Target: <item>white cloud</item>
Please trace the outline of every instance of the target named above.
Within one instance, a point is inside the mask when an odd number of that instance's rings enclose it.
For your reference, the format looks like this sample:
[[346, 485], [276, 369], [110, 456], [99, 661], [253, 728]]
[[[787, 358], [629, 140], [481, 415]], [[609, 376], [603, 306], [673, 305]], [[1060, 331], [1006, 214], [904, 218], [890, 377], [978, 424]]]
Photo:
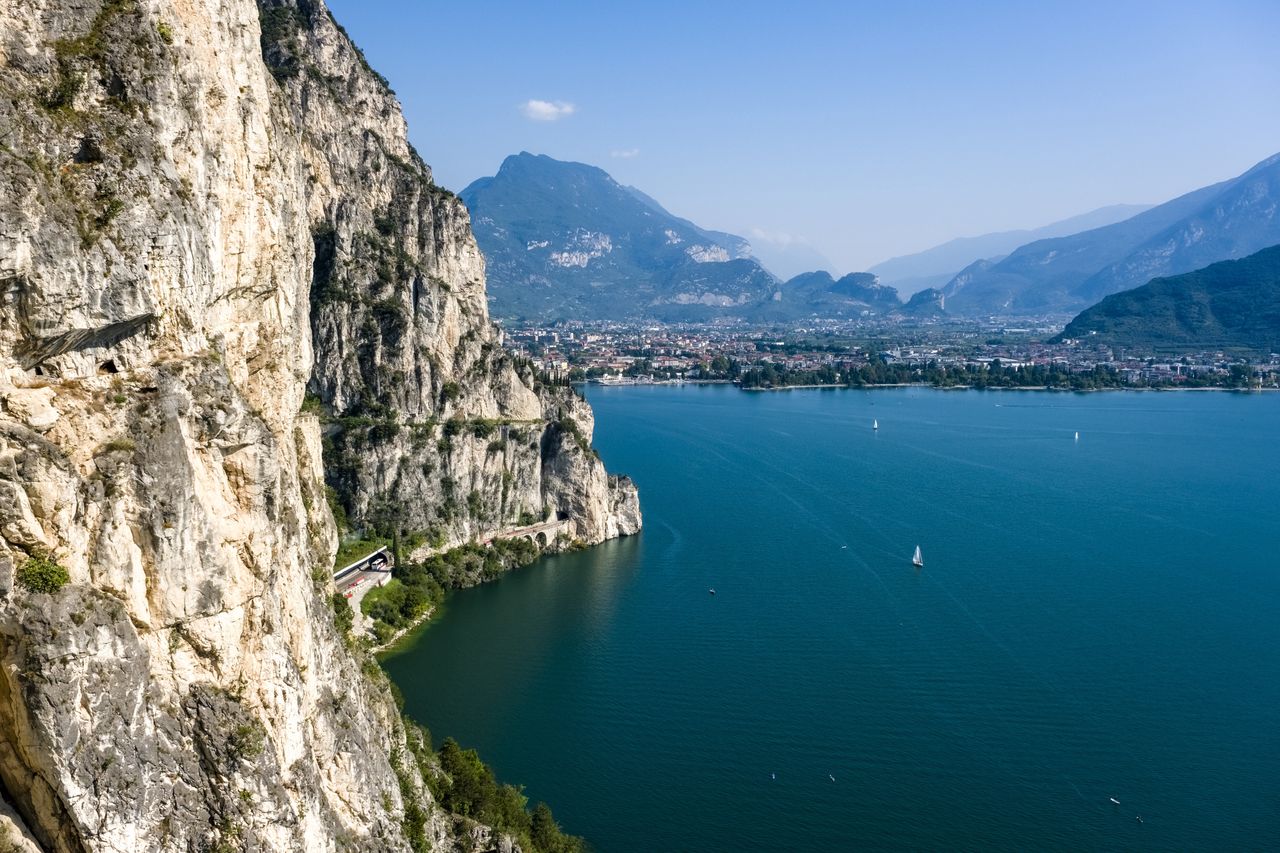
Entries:
[[756, 227], [750, 230], [750, 236], [754, 240], [783, 248], [788, 248], [792, 246], [811, 246], [810, 241], [804, 237], [781, 232], [772, 232]]
[[640, 150], [637, 148], [632, 148], [628, 149], [616, 149], [610, 152], [611, 158], [628, 159], [634, 158], [640, 154]]
[[536, 99], [531, 99], [520, 105], [520, 110], [526, 118], [536, 121], [555, 121], [568, 116], [576, 112], [576, 106], [571, 103], [559, 101], [554, 102]]

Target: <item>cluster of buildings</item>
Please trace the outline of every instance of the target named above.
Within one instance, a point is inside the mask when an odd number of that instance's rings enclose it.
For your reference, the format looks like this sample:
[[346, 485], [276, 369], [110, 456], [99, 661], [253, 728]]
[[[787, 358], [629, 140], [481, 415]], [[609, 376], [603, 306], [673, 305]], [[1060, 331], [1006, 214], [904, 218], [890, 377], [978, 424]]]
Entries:
[[962, 326], [874, 330], [828, 326], [779, 329], [723, 324], [688, 324], [562, 323], [554, 326], [505, 329], [505, 346], [549, 375], [577, 380], [636, 381], [694, 380], [724, 377], [732, 363], [745, 368], [767, 365], [791, 371], [812, 371], [828, 368], [843, 374], [874, 361], [916, 367], [1055, 367], [1070, 372], [1090, 372], [1101, 366], [1115, 372], [1130, 384], [1228, 384], [1245, 370], [1251, 383], [1273, 388], [1280, 380], [1280, 353], [1248, 361], [1221, 351], [1160, 357], [1147, 353], [1116, 351], [1109, 347], [1043, 343], [1054, 329]]
[[579, 323], [568, 323], [550, 327], [515, 328], [505, 330], [505, 344], [510, 351], [531, 361], [540, 370], [556, 376], [572, 372], [583, 378], [648, 373], [668, 378], [689, 378], [702, 365], [709, 365], [719, 357], [744, 361], [754, 360], [760, 353], [751, 334], [708, 326], [631, 325], [606, 323], [589, 326]]

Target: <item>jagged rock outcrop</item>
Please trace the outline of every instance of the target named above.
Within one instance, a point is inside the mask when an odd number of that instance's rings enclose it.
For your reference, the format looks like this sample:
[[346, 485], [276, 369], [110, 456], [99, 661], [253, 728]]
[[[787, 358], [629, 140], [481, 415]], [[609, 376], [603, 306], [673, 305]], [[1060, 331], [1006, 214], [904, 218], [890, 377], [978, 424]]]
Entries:
[[[429, 173], [408, 146], [396, 101], [316, 0], [258, 5], [249, 0], [0, 0], [0, 489], [0, 790], [22, 820], [0, 813], [0, 829], [54, 851], [408, 850], [414, 833], [432, 848], [510, 848], [510, 841], [453, 818], [433, 803], [389, 691], [341, 642], [327, 601], [336, 533], [325, 495], [321, 417], [303, 402], [308, 382], [333, 414], [344, 495], [357, 519], [391, 495], [417, 499], [446, 476], [479, 493], [476, 516], [500, 526], [530, 504], [574, 514], [575, 534], [589, 542], [639, 526], [633, 488], [609, 478], [590, 451], [586, 407], [563, 390], [538, 388], [503, 355], [486, 318], [482, 268], [461, 204], [431, 185]], [[477, 434], [483, 416], [508, 437], [502, 454]], [[63, 567], [66, 584], [30, 582], [35, 565]], [[472, 519], [448, 523], [445, 538], [460, 539], [483, 527]], [[342, 454], [359, 422], [369, 456]], [[486, 503], [506, 488], [513, 504]]]
[[931, 287], [919, 291], [912, 295], [903, 311], [910, 316], [917, 317], [934, 317], [943, 315], [945, 311], [945, 296], [941, 290]]

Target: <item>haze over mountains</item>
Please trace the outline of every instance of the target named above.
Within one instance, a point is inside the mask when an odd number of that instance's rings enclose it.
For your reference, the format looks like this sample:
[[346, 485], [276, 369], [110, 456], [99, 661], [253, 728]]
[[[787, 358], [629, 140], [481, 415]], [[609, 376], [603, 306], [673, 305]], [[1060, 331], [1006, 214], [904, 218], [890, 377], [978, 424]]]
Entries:
[[1078, 311], [1113, 293], [1142, 285], [1153, 278], [1191, 271], [1221, 260], [1240, 258], [1280, 242], [1280, 155], [1272, 156], [1235, 178], [1185, 194], [1121, 222], [1069, 236], [1032, 242], [997, 262], [976, 261], [941, 288], [947, 312], [958, 315], [1028, 315]]
[[894, 286], [904, 298], [929, 287], [941, 287], [978, 258], [996, 262], [1019, 247], [1038, 240], [1070, 235], [1122, 221], [1149, 209], [1152, 205], [1118, 204], [1104, 207], [1033, 229], [1018, 229], [954, 239], [917, 253], [895, 257], [870, 267], [867, 271], [880, 277], [883, 283]]

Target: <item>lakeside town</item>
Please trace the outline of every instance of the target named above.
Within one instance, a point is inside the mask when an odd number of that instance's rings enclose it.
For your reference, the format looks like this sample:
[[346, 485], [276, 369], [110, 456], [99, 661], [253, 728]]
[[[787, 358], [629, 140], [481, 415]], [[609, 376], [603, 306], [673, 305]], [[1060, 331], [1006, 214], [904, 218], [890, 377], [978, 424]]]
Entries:
[[1272, 389], [1280, 387], [1280, 354], [1215, 351], [1162, 353], [1083, 342], [1047, 343], [1062, 327], [1042, 319], [1022, 326], [958, 322], [913, 326], [817, 321], [792, 327], [766, 327], [727, 323], [699, 324], [647, 324], [566, 322], [540, 326], [514, 326], [504, 329], [504, 344], [513, 354], [529, 360], [540, 373], [557, 381], [632, 384], [703, 381], [733, 382], [745, 388], [923, 383], [949, 387], [1053, 387], [1081, 390], [1107, 387]]

